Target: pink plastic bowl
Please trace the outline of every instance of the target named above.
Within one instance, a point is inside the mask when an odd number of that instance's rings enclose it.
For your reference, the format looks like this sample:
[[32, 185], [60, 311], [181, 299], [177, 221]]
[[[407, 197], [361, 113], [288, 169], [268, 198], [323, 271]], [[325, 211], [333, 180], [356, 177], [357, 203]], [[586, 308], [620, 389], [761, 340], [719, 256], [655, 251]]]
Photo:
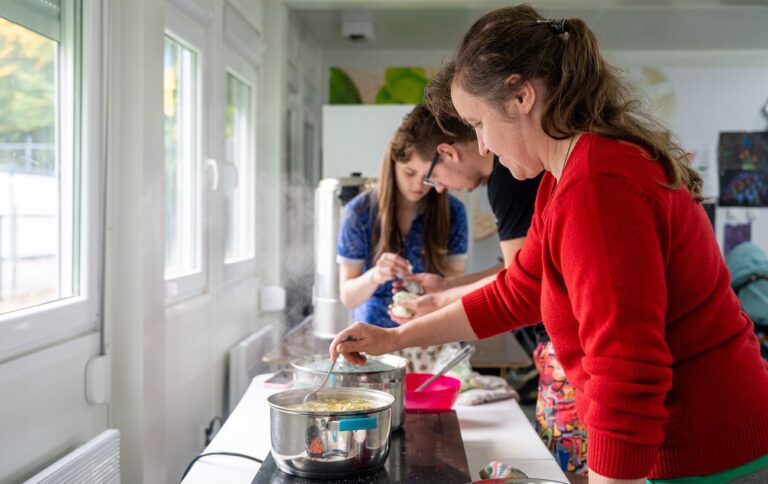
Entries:
[[432, 376], [432, 374], [426, 373], [408, 373], [406, 376], [406, 392], [405, 405], [406, 409], [450, 410], [453, 406], [458, 396], [461, 384], [461, 380], [448, 376], [440, 376], [431, 384], [427, 388], [420, 392], [415, 392], [416, 388]]

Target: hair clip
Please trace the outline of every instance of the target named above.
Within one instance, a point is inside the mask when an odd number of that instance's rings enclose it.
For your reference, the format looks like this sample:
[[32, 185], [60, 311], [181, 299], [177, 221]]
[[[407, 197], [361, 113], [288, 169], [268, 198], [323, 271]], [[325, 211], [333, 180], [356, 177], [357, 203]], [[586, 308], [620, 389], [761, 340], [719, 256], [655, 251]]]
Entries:
[[538, 23], [545, 23], [558, 35], [566, 33], [565, 25], [566, 19], [564, 18], [560, 18], [554, 19], [551, 18], [547, 19], [543, 19], [535, 21]]

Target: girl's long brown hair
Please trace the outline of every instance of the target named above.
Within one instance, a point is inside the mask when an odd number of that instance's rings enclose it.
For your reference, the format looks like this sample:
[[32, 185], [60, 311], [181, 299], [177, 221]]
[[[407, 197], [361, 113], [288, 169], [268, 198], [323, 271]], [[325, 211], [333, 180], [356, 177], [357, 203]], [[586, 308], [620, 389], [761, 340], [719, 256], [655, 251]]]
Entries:
[[[406, 117], [388, 145], [382, 160], [380, 178], [373, 198], [377, 211], [377, 219], [372, 232], [372, 245], [375, 249], [373, 259], [374, 263], [385, 252], [397, 253], [403, 256], [404, 240], [397, 223], [397, 190], [395, 170], [396, 163], [407, 162], [414, 153], [427, 160], [431, 160], [439, 144], [445, 142], [450, 143], [468, 141], [474, 139], [474, 132], [455, 120], [450, 120], [451, 134], [444, 133], [431, 113], [422, 105], [417, 105]], [[450, 212], [447, 192], [439, 193], [431, 188], [420, 202], [417, 209], [423, 214], [424, 220], [424, 258], [426, 271], [444, 275], [447, 266], [448, 244], [450, 233]]]
[[[603, 58], [593, 33], [582, 20], [576, 18], [560, 19], [562, 23], [538, 22], [545, 19], [528, 4], [494, 10], [480, 18], [465, 35], [453, 60], [447, 63], [426, 89], [426, 103], [440, 121], [457, 116], [449, 93], [454, 82], [468, 93], [486, 100], [502, 113], [506, 113], [505, 105], [523, 82], [535, 79], [542, 81], [546, 89], [541, 124], [545, 133], [554, 139], [564, 139], [581, 132], [590, 132], [636, 144], [646, 149], [652, 159], [658, 160], [666, 169], [669, 180], [668, 188], [677, 189], [682, 183], [697, 201], [702, 201], [702, 178], [689, 165], [685, 151], [672, 140], [666, 127], [643, 111], [629, 88], [623, 84], [616, 70]], [[520, 77], [516, 83], [507, 82], [513, 74]]]

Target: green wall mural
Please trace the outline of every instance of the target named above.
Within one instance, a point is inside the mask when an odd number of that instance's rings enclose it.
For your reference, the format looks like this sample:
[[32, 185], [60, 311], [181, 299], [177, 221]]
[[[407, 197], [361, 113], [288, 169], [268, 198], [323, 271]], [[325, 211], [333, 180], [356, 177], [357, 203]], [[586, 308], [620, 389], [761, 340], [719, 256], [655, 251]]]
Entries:
[[330, 70], [329, 91], [329, 104], [362, 104], [362, 100], [359, 92], [353, 80], [341, 69], [332, 66]]
[[437, 69], [429, 69], [421, 67], [390, 67], [383, 69], [364, 69], [332, 67], [329, 73], [329, 104], [415, 104], [423, 102], [423, 95], [424, 89]]

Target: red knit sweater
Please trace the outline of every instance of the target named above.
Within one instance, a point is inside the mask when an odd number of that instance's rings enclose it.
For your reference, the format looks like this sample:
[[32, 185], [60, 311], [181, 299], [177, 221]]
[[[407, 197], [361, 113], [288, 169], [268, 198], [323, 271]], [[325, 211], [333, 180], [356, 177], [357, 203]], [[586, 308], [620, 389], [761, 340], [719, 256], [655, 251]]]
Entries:
[[744, 464], [768, 453], [768, 369], [761, 359], [751, 320], [740, 310], [739, 302], [729, 287], [730, 277], [705, 212], [685, 188], [673, 190], [662, 187], [667, 175], [659, 163], [650, 160], [635, 146], [593, 135], [583, 135], [573, 150], [560, 182], [547, 173], [540, 186], [533, 221], [526, 242], [509, 268], [499, 273], [495, 282], [464, 297], [463, 306], [477, 336], [483, 338], [543, 320], [569, 380], [576, 388], [576, 408], [588, 431], [588, 466], [601, 475], [619, 479], [673, 478], [714, 473]]

